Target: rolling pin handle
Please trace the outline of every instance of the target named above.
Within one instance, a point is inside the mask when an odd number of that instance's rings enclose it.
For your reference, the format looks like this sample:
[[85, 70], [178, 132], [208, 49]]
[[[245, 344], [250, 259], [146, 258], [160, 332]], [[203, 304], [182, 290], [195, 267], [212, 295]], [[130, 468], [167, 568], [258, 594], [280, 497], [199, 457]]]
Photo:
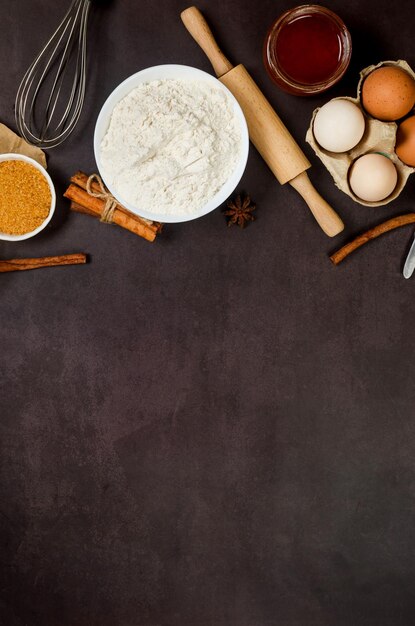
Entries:
[[341, 219], [328, 203], [322, 198], [312, 184], [306, 172], [303, 172], [288, 182], [301, 195], [307, 204], [321, 228], [328, 236], [333, 237], [340, 233], [344, 229], [344, 225]]
[[218, 78], [233, 69], [233, 66], [220, 49], [208, 25], [201, 12], [194, 5], [185, 10], [181, 14], [181, 18], [185, 26], [188, 31], [205, 53], [209, 59]]

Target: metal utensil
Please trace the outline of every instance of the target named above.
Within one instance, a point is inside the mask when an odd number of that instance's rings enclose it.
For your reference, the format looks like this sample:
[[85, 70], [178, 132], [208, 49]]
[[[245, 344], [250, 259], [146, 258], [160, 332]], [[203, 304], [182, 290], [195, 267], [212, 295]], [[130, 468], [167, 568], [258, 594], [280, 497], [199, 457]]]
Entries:
[[45, 149], [55, 147], [62, 143], [73, 131], [80, 116], [85, 98], [86, 73], [87, 23], [92, 0], [73, 0], [68, 11], [54, 33], [31, 64], [24, 76], [17, 93], [15, 107], [16, 124], [20, 133], [29, 143]]
[[406, 279], [409, 279], [412, 275], [414, 271], [415, 267], [415, 239], [414, 239], [406, 259], [405, 264], [403, 270], [403, 274]]

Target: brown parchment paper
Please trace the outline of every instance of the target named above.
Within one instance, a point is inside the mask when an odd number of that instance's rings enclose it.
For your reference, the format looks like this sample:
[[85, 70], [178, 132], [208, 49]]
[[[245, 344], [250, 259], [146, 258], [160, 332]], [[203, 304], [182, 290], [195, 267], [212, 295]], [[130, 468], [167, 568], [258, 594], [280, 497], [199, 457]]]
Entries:
[[45, 154], [41, 149], [31, 145], [24, 140], [6, 126], [0, 123], [0, 154], [10, 153], [17, 154], [21, 154], [30, 157], [46, 168], [47, 166]]
[[[405, 70], [415, 79], [415, 74], [411, 67], [403, 60], [397, 61], [386, 61], [364, 68], [360, 74], [356, 98], [344, 97], [335, 99], [345, 99], [357, 104], [364, 114], [366, 122], [365, 132], [360, 142], [350, 151], [343, 153], [332, 153], [321, 148], [314, 139], [313, 128], [314, 120], [319, 108], [313, 112], [311, 123], [306, 135], [306, 140], [330, 173], [337, 187], [361, 205], [376, 207], [385, 205], [398, 197], [405, 185], [409, 177], [415, 170], [401, 162], [394, 151], [396, 140], [397, 124], [393, 122], [382, 122], [371, 117], [363, 110], [360, 97], [362, 84], [367, 75], [377, 68], [383, 66], [398, 66]], [[351, 165], [358, 157], [371, 152], [380, 152], [388, 156], [395, 164], [398, 174], [398, 181], [393, 193], [381, 202], [367, 202], [357, 197], [352, 191], [348, 182], [348, 172]]]

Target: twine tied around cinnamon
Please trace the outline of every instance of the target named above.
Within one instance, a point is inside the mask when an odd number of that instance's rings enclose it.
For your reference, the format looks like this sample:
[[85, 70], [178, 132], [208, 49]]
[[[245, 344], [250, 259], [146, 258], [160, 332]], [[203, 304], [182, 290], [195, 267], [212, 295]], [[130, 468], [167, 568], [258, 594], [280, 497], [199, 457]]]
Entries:
[[[98, 174], [92, 174], [88, 179], [86, 187], [88, 194], [94, 197], [101, 199], [105, 202], [100, 221], [106, 223], [113, 223], [113, 218], [114, 212], [117, 206], [117, 201], [114, 197], [105, 187], [101, 178]], [[99, 192], [93, 192], [92, 187], [93, 182], [97, 183], [101, 191]]]

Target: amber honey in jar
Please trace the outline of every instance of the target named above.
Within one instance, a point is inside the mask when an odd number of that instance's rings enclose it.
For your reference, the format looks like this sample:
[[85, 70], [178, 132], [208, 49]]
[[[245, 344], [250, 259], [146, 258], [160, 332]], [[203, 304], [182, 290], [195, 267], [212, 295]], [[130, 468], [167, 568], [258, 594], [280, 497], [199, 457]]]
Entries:
[[351, 37], [343, 21], [332, 11], [320, 5], [303, 5], [288, 11], [274, 22], [269, 31], [264, 46], [264, 62], [267, 70], [274, 82], [287, 92], [298, 95], [312, 95], [322, 92], [338, 82], [345, 72], [349, 64], [351, 56]]

